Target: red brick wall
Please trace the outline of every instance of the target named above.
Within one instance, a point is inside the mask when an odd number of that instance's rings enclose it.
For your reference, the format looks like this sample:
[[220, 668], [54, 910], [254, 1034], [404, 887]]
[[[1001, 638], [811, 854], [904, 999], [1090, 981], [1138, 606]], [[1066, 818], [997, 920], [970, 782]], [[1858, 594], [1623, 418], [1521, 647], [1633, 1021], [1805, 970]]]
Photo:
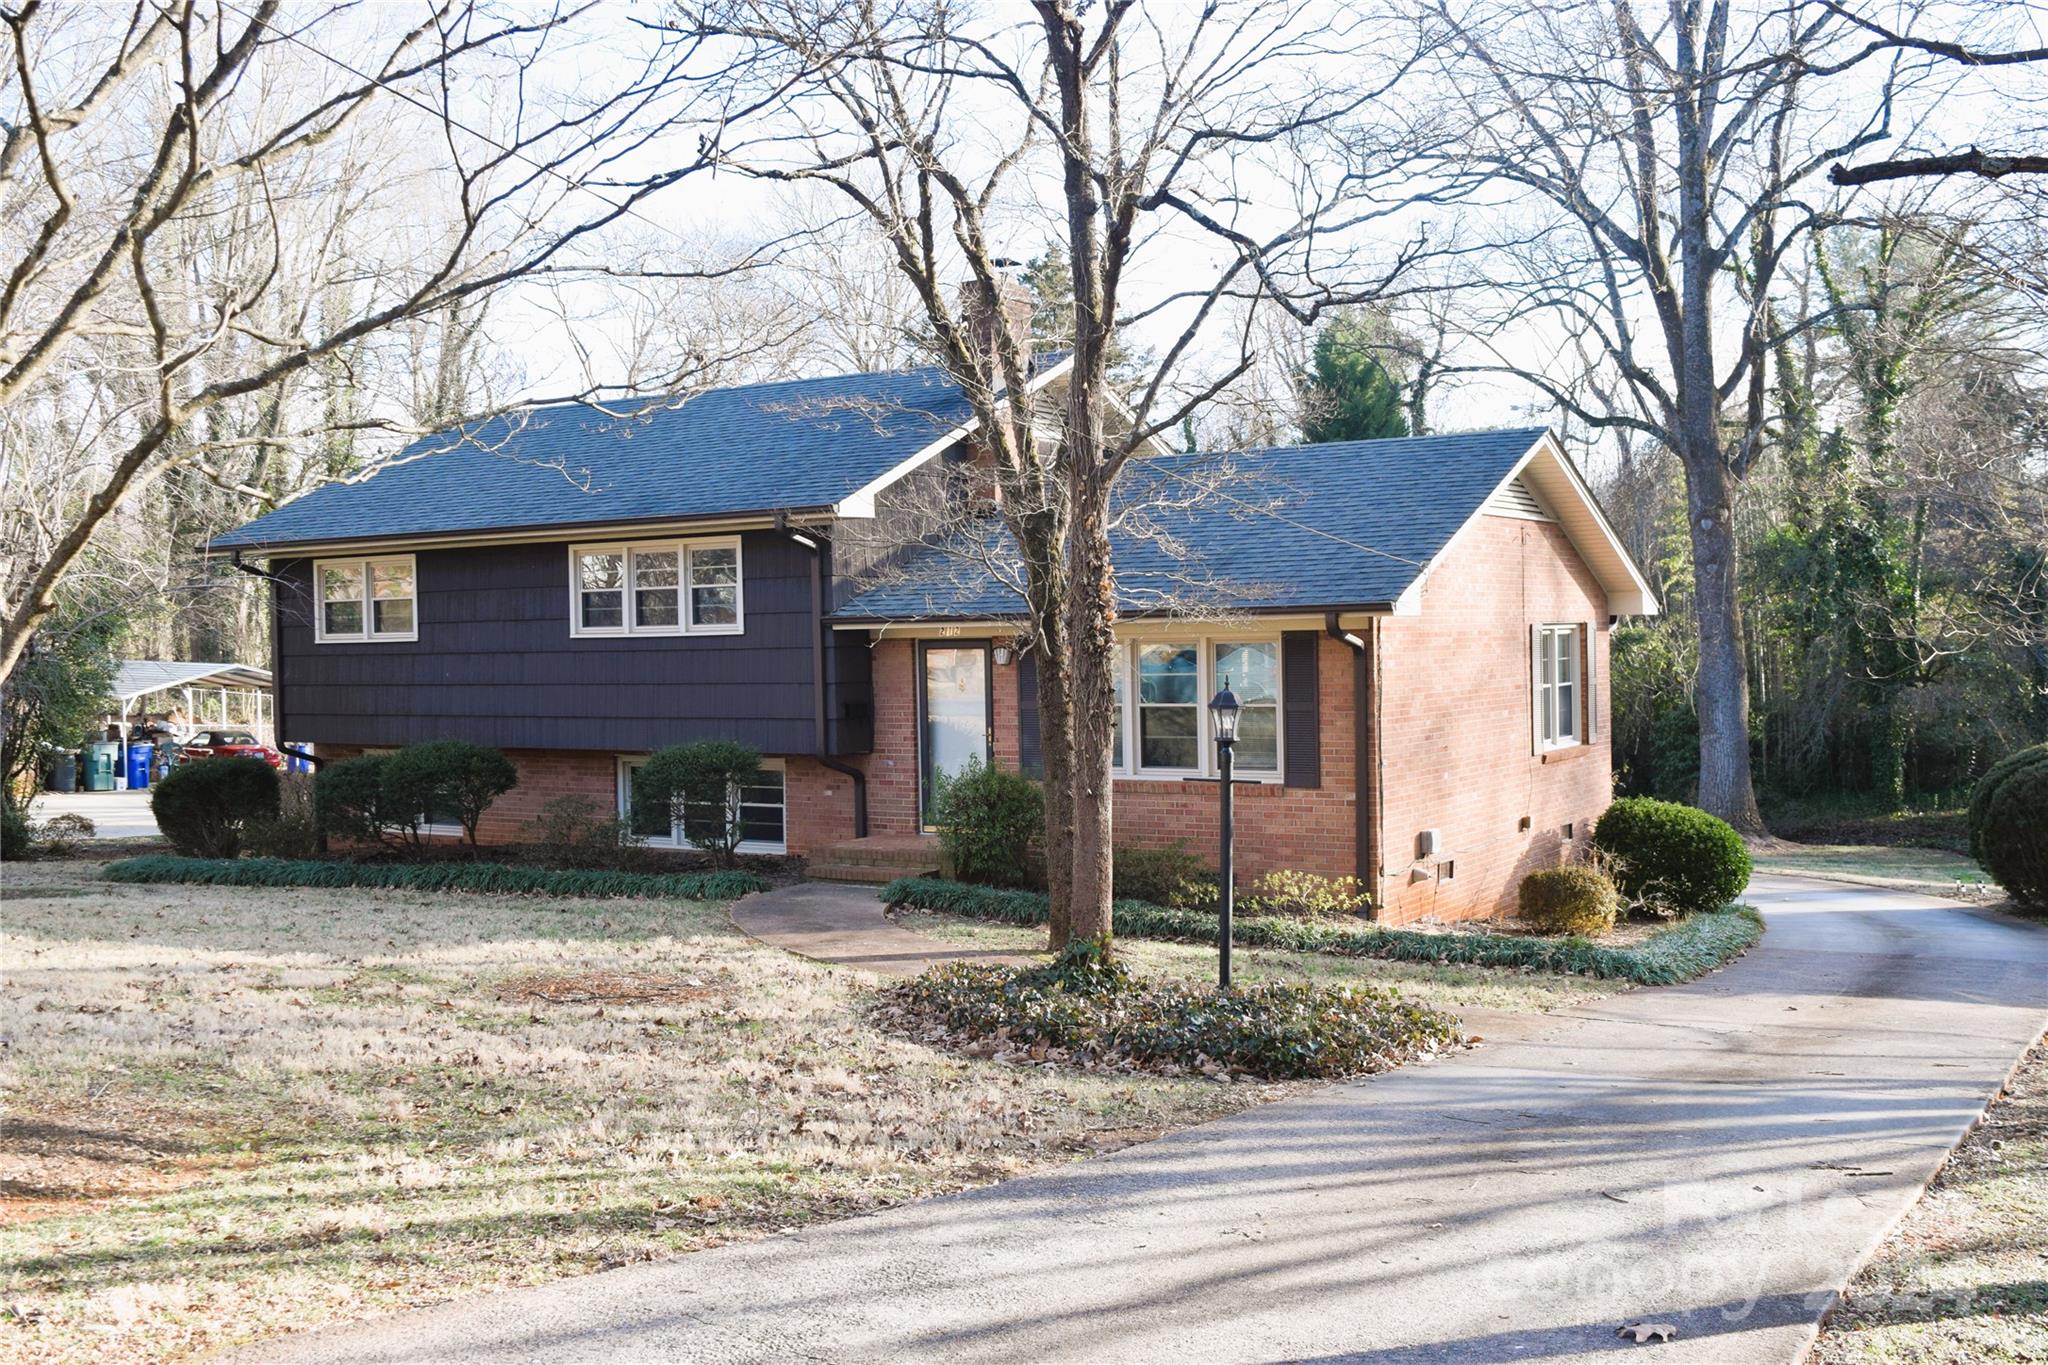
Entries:
[[[1310, 790], [1246, 784], [1237, 789], [1237, 858], [1247, 880], [1277, 868], [1302, 868], [1340, 877], [1353, 874], [1352, 664], [1349, 648], [1325, 639], [1319, 661], [1319, 687], [1322, 694], [1322, 786]], [[875, 833], [910, 833], [916, 830], [915, 642], [886, 639], [875, 646], [876, 750], [867, 762], [871, 828]], [[1164, 846], [1183, 839], [1197, 852], [1212, 853], [1218, 820], [1215, 782], [1120, 779], [1113, 788], [1117, 839], [1137, 845]], [[1014, 768], [1018, 754], [1017, 714], [1019, 671], [1014, 664], [993, 669], [994, 749], [997, 762]]]
[[[617, 754], [568, 750], [511, 750], [506, 752], [519, 771], [519, 784], [490, 807], [479, 826], [479, 843], [496, 844], [527, 842], [532, 838], [528, 825], [550, 801], [566, 796], [581, 796], [591, 801], [602, 815], [615, 810]], [[789, 853], [807, 855], [819, 846], [853, 837], [852, 778], [822, 766], [807, 755], [784, 758], [786, 778], [786, 840]], [[318, 747], [322, 759], [341, 759], [361, 751], [353, 746], [322, 745]]]
[[914, 833], [918, 828], [915, 643], [906, 639], [884, 639], [873, 647], [871, 664], [873, 692], [874, 731], [873, 752], [854, 761], [866, 772], [870, 833]]
[[[1383, 756], [1383, 902], [1389, 922], [1432, 916], [1464, 918], [1512, 912], [1521, 875], [1562, 860], [1567, 824], [1580, 841], [1611, 795], [1607, 605], [1598, 583], [1554, 523], [1483, 516], [1470, 526], [1424, 585], [1421, 615], [1382, 619], [1379, 736]], [[1532, 624], [1593, 624], [1599, 714], [1598, 741], [1542, 757], [1531, 751], [1529, 629]], [[1441, 830], [1443, 853], [1426, 864], [1416, 859], [1417, 836], [1429, 827]]]
[[[1337, 878], [1356, 875], [1352, 650], [1340, 642], [1326, 638], [1319, 641], [1318, 682], [1320, 697], [1321, 783], [1315, 789], [1240, 783], [1234, 791], [1234, 856], [1242, 886], [1272, 870], [1301, 870]], [[1214, 865], [1220, 817], [1216, 782], [1118, 779], [1112, 788], [1117, 842], [1160, 848], [1181, 840]]]

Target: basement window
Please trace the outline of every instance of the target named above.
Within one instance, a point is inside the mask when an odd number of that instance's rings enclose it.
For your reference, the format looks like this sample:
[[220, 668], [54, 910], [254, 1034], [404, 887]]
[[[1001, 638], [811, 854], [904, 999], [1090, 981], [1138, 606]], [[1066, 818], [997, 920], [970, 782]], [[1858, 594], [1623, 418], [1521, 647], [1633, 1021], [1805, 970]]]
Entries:
[[[783, 759], [764, 758], [755, 781], [733, 789], [729, 799], [734, 803], [743, 836], [736, 850], [743, 853], [777, 855], [786, 853], [786, 773]], [[660, 815], [636, 815], [633, 804], [634, 782], [646, 761], [644, 757], [625, 757], [618, 760], [617, 799], [620, 818], [630, 824], [633, 834], [648, 846], [662, 848], [691, 848], [687, 835], [690, 819], [688, 810], [683, 824], [676, 827]]]

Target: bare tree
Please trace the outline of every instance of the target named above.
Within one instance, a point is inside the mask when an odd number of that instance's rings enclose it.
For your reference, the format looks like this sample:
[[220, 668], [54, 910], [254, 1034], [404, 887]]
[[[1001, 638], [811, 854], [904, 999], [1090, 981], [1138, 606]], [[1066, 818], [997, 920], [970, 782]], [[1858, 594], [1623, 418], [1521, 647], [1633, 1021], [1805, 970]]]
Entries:
[[[1696, 698], [1701, 728], [1698, 803], [1750, 835], [1764, 832], [1751, 780], [1748, 692], [1736, 563], [1735, 503], [1774, 419], [1768, 363], [1784, 337], [1773, 297], [1786, 263], [1832, 215], [1808, 190], [1826, 166], [1886, 140], [1895, 99], [1912, 72], [1901, 56], [1866, 64], [1881, 46], [1835, 10], [1803, 4], [1753, 7], [1730, 0], [1670, 0], [1646, 12], [1625, 0], [1509, 6], [1438, 1], [1434, 13], [1456, 31], [1456, 52], [1441, 65], [1445, 93], [1466, 111], [1465, 149], [1446, 174], [1467, 177], [1470, 192], [1509, 191], [1494, 280], [1514, 301], [1492, 333], [1497, 361], [1468, 367], [1520, 377], [1587, 430], [1634, 433], [1673, 451], [1684, 471], [1699, 648]], [[1855, 105], [1830, 105], [1828, 79], [1855, 66], [1866, 79]], [[1574, 357], [1611, 377], [1611, 384], [1583, 385], [1560, 373]], [[1566, 359], [1563, 367], [1527, 358], [1548, 348]]]
[[2048, 121], [2026, 122], [2028, 109], [2038, 121], [2043, 103], [2038, 89], [2039, 71], [2048, 68], [2048, 45], [2027, 42], [2021, 34], [2048, 19], [2036, 0], [1978, 0], [1966, 6], [1911, 6], [1897, 19], [1880, 18], [1881, 7], [1844, 0], [1819, 0], [1820, 4], [1888, 48], [1930, 55], [1983, 74], [2026, 68], [2019, 81], [1975, 92], [1981, 99], [1996, 90], [1996, 99], [1983, 100], [2003, 126], [1985, 132], [2007, 150], [1988, 150], [1976, 144], [1962, 150], [1926, 151], [1914, 147], [1858, 165], [1837, 164], [1830, 169], [1830, 180], [1841, 186], [1870, 185], [1889, 181], [1973, 177], [1996, 181], [2009, 176], [2048, 175]]
[[[1291, 4], [1241, 0], [1183, 13], [1124, 0], [1102, 5], [1036, 0], [1025, 23], [937, 2], [814, 4], [798, 0], [699, 0], [679, 6], [675, 34], [739, 51], [716, 76], [734, 103], [763, 107], [765, 118], [727, 122], [716, 150], [721, 168], [767, 180], [826, 186], [873, 226], [915, 296], [934, 349], [961, 380], [991, 457], [997, 504], [1023, 569], [1025, 612], [1036, 643], [1049, 827], [1071, 832], [1049, 865], [1053, 943], [1109, 936], [1113, 628], [1119, 603], [1109, 541], [1115, 485], [1131, 460], [1252, 365], [1248, 302], [1274, 301], [1305, 323], [1333, 304], [1386, 294], [1422, 249], [1391, 230], [1397, 249], [1367, 259], [1365, 229], [1393, 221], [1399, 208], [1367, 198], [1387, 158], [1364, 118], [1416, 55], [1391, 41], [1401, 33], [1340, 10], [1316, 21]], [[1072, 367], [1050, 439], [1042, 438], [1027, 395], [1029, 340], [1000, 322], [1017, 297], [1003, 261], [1032, 253], [1049, 235], [1064, 257], [1073, 297]], [[1154, 373], [1125, 404], [1111, 371], [1118, 337], [1135, 327], [1158, 337]]]
[[[205, 470], [223, 449], [275, 449], [290, 405], [274, 401], [293, 380], [432, 317], [455, 354], [492, 294], [518, 281], [610, 270], [607, 232], [705, 162], [694, 157], [645, 173], [629, 169], [630, 154], [652, 136], [689, 124], [690, 94], [673, 79], [686, 54], [666, 45], [610, 72], [607, 85], [550, 90], [542, 59], [575, 32], [579, 8], [508, 20], [466, 0], [438, 0], [394, 27], [397, 11], [340, 4], [289, 12], [275, 0], [138, 0], [124, 16], [30, 1], [0, 10], [11, 48], [0, 108], [0, 425], [68, 427], [77, 463], [62, 469], [10, 448], [0, 596], [0, 677], [6, 676], [98, 532], [147, 477], [181, 462]], [[208, 422], [247, 398], [270, 410], [241, 433]], [[453, 373], [439, 374], [429, 408], [444, 418], [457, 400]], [[342, 427], [385, 419], [359, 412], [329, 414]]]

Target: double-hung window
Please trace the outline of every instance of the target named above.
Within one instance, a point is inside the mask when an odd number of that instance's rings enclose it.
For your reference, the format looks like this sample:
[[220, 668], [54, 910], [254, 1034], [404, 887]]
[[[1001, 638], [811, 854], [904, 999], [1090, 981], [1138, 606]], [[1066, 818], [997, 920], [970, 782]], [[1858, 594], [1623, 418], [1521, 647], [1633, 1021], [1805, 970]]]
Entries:
[[576, 636], [651, 635], [738, 633], [743, 629], [740, 545], [736, 538], [702, 541], [666, 541], [631, 544], [575, 546], [570, 551], [572, 634]]
[[1138, 707], [1136, 721], [1139, 768], [1156, 771], [1199, 772], [1202, 767], [1202, 729], [1203, 697], [1200, 690], [1200, 651], [1197, 643], [1140, 644], [1137, 649]]
[[1217, 690], [1228, 687], [1237, 698], [1241, 708], [1237, 738], [1233, 752], [1234, 770], [1247, 775], [1277, 775], [1279, 771], [1279, 650], [1273, 641], [1217, 643], [1212, 646], [1212, 672]]
[[1544, 625], [1532, 629], [1532, 667], [1536, 736], [1540, 749], [1551, 750], [1579, 744], [1582, 740], [1580, 721], [1581, 693], [1580, 682], [1581, 632], [1577, 625]]
[[408, 641], [417, 639], [417, 593], [415, 560], [411, 555], [360, 559], [315, 561], [315, 580], [319, 598], [314, 635], [318, 642]]
[[1117, 717], [1112, 752], [1114, 770], [1127, 776], [1196, 778], [1216, 775], [1217, 759], [1208, 702], [1218, 689], [1227, 685], [1242, 706], [1233, 757], [1234, 773], [1241, 779], [1278, 779], [1281, 775], [1281, 678], [1279, 641], [1194, 638], [1120, 645], [1114, 682]]

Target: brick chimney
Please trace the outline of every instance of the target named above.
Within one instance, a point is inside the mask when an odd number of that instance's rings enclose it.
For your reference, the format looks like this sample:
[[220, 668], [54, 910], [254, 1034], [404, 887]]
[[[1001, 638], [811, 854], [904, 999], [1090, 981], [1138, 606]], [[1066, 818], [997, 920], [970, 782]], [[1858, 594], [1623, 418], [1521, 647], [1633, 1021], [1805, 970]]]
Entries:
[[1000, 381], [1000, 367], [995, 358], [995, 345], [1000, 334], [995, 328], [1004, 327], [1020, 349], [1020, 357], [1027, 371], [1031, 364], [1032, 324], [1037, 298], [1028, 286], [1006, 276], [999, 276], [995, 306], [991, 309], [988, 295], [974, 279], [963, 282], [959, 292], [961, 312], [971, 345], [978, 354], [989, 359], [991, 371]]

